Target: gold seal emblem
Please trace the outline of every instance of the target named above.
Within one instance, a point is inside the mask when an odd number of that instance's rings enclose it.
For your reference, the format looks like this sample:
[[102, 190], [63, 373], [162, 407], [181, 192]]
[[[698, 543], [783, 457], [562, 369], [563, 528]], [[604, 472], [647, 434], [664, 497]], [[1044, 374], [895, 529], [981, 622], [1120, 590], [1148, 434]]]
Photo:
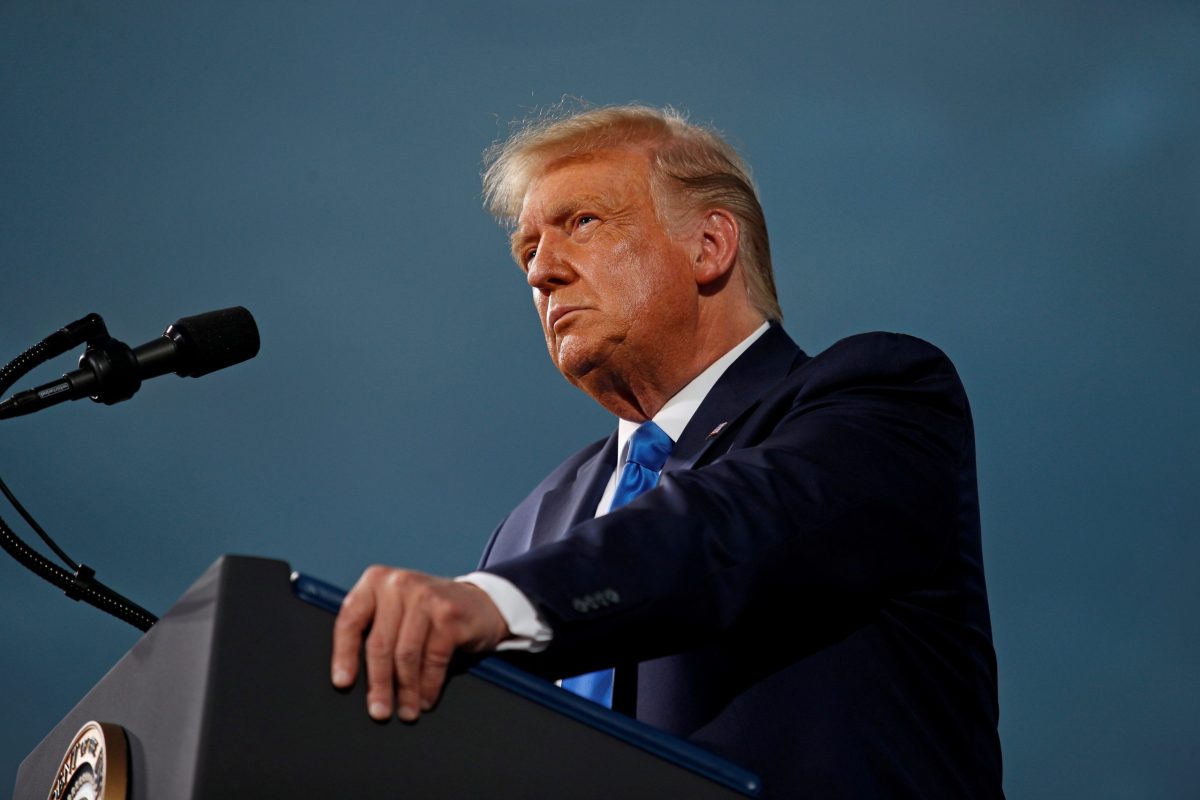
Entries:
[[48, 796], [48, 800], [127, 800], [127, 751], [125, 733], [121, 726], [109, 723], [89, 721], [80, 730], [65, 753]]

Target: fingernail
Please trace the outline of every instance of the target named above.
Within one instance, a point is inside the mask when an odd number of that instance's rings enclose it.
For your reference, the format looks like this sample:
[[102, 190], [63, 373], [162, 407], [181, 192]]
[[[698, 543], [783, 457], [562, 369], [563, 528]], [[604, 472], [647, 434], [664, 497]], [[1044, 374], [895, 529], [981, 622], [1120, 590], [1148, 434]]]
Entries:
[[417, 720], [418, 714], [416, 710], [410, 706], [402, 706], [399, 710], [398, 715], [400, 719], [406, 722], [411, 722]]
[[421, 711], [425, 712], [429, 711], [432, 707], [433, 704], [432, 701], [426, 699], [422, 699], [421, 704]]
[[343, 668], [336, 668], [332, 674], [332, 681], [335, 686], [342, 687], [349, 685], [351, 680], [349, 672]]
[[378, 720], [384, 720], [389, 716], [390, 712], [388, 705], [382, 702], [377, 701], [370, 703], [368, 711], [370, 716]]

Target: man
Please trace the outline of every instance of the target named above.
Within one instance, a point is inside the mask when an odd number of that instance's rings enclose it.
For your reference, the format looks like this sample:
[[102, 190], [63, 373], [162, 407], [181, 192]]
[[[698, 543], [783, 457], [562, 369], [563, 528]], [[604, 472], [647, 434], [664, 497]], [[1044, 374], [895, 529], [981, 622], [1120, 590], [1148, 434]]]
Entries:
[[[668, 111], [623, 106], [530, 125], [492, 153], [484, 188], [494, 214], [513, 226], [512, 251], [529, 284], [551, 358], [566, 378], [619, 418], [618, 432], [566, 460], [495, 530], [479, 572], [456, 582], [385, 567], [370, 567], [348, 596], [334, 628], [333, 683], [348, 687], [356, 677], [364, 631], [369, 712], [412, 720], [435, 703], [452, 652], [515, 649], [518, 664], [551, 678], [570, 678], [616, 708], [757, 771], [767, 797], [1000, 797], [995, 666], [980, 549], [972, 426], [967, 401], [953, 368], [938, 349], [909, 337], [876, 333], [853, 337], [810, 359], [780, 328], [764, 221], [745, 166], [724, 140]], [[653, 439], [659, 462], [630, 454]]]

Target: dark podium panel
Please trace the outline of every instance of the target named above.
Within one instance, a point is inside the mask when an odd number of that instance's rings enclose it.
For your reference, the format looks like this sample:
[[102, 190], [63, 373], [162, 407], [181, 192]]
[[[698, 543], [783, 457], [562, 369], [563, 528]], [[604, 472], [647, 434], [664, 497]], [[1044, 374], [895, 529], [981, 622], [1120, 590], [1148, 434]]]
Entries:
[[[502, 798], [738, 798], [754, 792], [754, 778], [734, 766], [616, 714], [570, 696], [561, 706], [562, 691], [502, 664], [458, 674], [449, 681], [439, 706], [414, 724], [373, 722], [366, 714], [363, 680], [347, 693], [333, 689], [328, 678], [332, 615], [293, 596], [287, 564], [279, 561], [229, 556], [219, 559], [20, 764], [14, 797], [18, 800], [45, 800], [60, 760], [78, 729], [90, 719], [124, 726], [129, 743], [129, 798], [140, 800], [289, 797]], [[705, 769], [716, 781], [680, 763]]]

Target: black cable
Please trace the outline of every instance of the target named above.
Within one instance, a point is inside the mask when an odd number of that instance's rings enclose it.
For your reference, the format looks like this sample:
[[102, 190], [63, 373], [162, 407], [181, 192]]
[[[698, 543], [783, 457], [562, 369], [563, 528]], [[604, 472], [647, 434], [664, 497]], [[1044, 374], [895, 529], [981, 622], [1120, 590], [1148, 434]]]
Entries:
[[[94, 570], [69, 558], [51, 539], [0, 479], [0, 489], [25, 520], [73, 571], [67, 572], [30, 547], [0, 517], [0, 546], [22, 564], [39, 576], [62, 589], [71, 599], [83, 601], [132, 625], [145, 632], [158, 621], [155, 615], [94, 579]], [[81, 342], [100, 335], [106, 335], [103, 322], [97, 314], [89, 315], [61, 329], [28, 349], [0, 369], [0, 398], [4, 395], [18, 379], [46, 361], [60, 355]]]
[[[74, 339], [79, 337], [64, 335], [68, 328], [64, 328], [32, 346], [0, 369], [0, 397], [2, 397], [14, 383], [26, 374], [46, 361], [59, 355], [74, 344]], [[73, 572], [77, 572], [81, 566], [72, 559], [56, 544], [16, 498], [4, 482], [0, 478], [0, 490], [22, 517], [39, 536]], [[82, 324], [104, 326], [97, 315], [90, 315], [68, 327], [78, 329]]]
[[48, 360], [59, 356], [81, 343], [107, 337], [107, 330], [101, 317], [97, 314], [92, 313], [59, 329], [25, 351], [0, 369], [0, 398], [9, 390], [14, 383], [30, 371]]
[[0, 477], [0, 490], [25, 521], [58, 556], [69, 569], [77, 572], [80, 568], [80, 564], [71, 559], [50, 537], [18, 500], [5, 483]]
[[32, 549], [14, 533], [0, 517], [0, 546], [31, 571], [62, 589], [72, 599], [81, 600], [126, 622], [143, 631], [149, 630], [157, 621], [157, 617], [138, 605], [93, 579], [94, 572], [82, 564], [74, 574], [67, 572]]
[[45, 339], [28, 349], [0, 369], [0, 398], [18, 380], [27, 373], [55, 355]]

